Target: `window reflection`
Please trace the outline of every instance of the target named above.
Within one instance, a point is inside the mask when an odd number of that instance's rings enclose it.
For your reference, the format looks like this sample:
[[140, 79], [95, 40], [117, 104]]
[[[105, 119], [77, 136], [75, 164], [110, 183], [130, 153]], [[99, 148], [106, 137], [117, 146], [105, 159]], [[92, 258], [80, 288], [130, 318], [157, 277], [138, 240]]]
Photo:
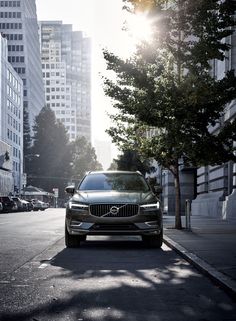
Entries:
[[141, 191], [146, 192], [150, 189], [144, 178], [138, 174], [92, 174], [85, 177], [85, 178], [79, 186], [79, 190], [97, 190], [101, 191], [105, 190], [124, 191]]

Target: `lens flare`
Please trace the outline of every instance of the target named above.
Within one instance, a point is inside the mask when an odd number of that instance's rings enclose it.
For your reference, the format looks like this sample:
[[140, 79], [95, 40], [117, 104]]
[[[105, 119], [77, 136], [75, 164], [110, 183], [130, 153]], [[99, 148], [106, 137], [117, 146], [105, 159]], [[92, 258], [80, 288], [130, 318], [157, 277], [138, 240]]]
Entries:
[[134, 44], [137, 44], [142, 41], [151, 39], [152, 33], [152, 23], [151, 19], [148, 18], [146, 14], [142, 13], [138, 13], [136, 14], [130, 15], [130, 16], [127, 20], [127, 27], [130, 37], [131, 37]]

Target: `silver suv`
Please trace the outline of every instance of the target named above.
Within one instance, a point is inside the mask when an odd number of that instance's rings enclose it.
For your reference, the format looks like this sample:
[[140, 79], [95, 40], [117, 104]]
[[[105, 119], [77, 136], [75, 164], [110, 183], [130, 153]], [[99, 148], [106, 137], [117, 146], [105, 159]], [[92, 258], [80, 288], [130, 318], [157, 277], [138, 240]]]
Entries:
[[102, 172], [91, 172], [86, 175], [80, 183], [77, 189], [71, 186], [66, 187], [66, 192], [73, 195], [67, 203], [65, 225], [65, 243], [67, 247], [76, 247], [80, 245], [80, 241], [85, 241], [87, 235], [140, 235], [145, 243], [152, 247], [161, 247], [163, 238], [162, 214], [159, 199], [141, 174], [137, 172], [113, 171], [106, 171]]

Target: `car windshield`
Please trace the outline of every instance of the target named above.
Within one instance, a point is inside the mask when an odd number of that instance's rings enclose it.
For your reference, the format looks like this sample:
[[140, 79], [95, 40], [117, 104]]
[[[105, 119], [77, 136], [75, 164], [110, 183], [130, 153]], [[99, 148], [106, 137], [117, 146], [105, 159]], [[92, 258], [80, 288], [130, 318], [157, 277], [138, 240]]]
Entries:
[[82, 190], [97, 190], [101, 191], [106, 190], [113, 191], [111, 190], [118, 191], [137, 191], [146, 192], [150, 190], [148, 185], [145, 180], [141, 175], [134, 173], [99, 173], [95, 174], [91, 174], [85, 177], [77, 189]]

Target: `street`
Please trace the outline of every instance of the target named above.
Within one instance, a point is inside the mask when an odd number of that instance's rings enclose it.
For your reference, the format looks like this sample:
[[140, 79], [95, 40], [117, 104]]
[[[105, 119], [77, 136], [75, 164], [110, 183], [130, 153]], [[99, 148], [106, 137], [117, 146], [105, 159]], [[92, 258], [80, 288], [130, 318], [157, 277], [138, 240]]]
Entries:
[[192, 320], [205, 321], [231, 321], [236, 320], [236, 311], [234, 303], [224, 292], [196, 270], [187, 262], [164, 244], [160, 250], [146, 248], [138, 237], [124, 237], [92, 236], [77, 249], [66, 249], [64, 245], [64, 219], [65, 209], [47, 209], [46, 211], [0, 214], [0, 321], [54, 321], [78, 320], [83, 321], [111, 321], [115, 320], [134, 321], [188, 321]]

